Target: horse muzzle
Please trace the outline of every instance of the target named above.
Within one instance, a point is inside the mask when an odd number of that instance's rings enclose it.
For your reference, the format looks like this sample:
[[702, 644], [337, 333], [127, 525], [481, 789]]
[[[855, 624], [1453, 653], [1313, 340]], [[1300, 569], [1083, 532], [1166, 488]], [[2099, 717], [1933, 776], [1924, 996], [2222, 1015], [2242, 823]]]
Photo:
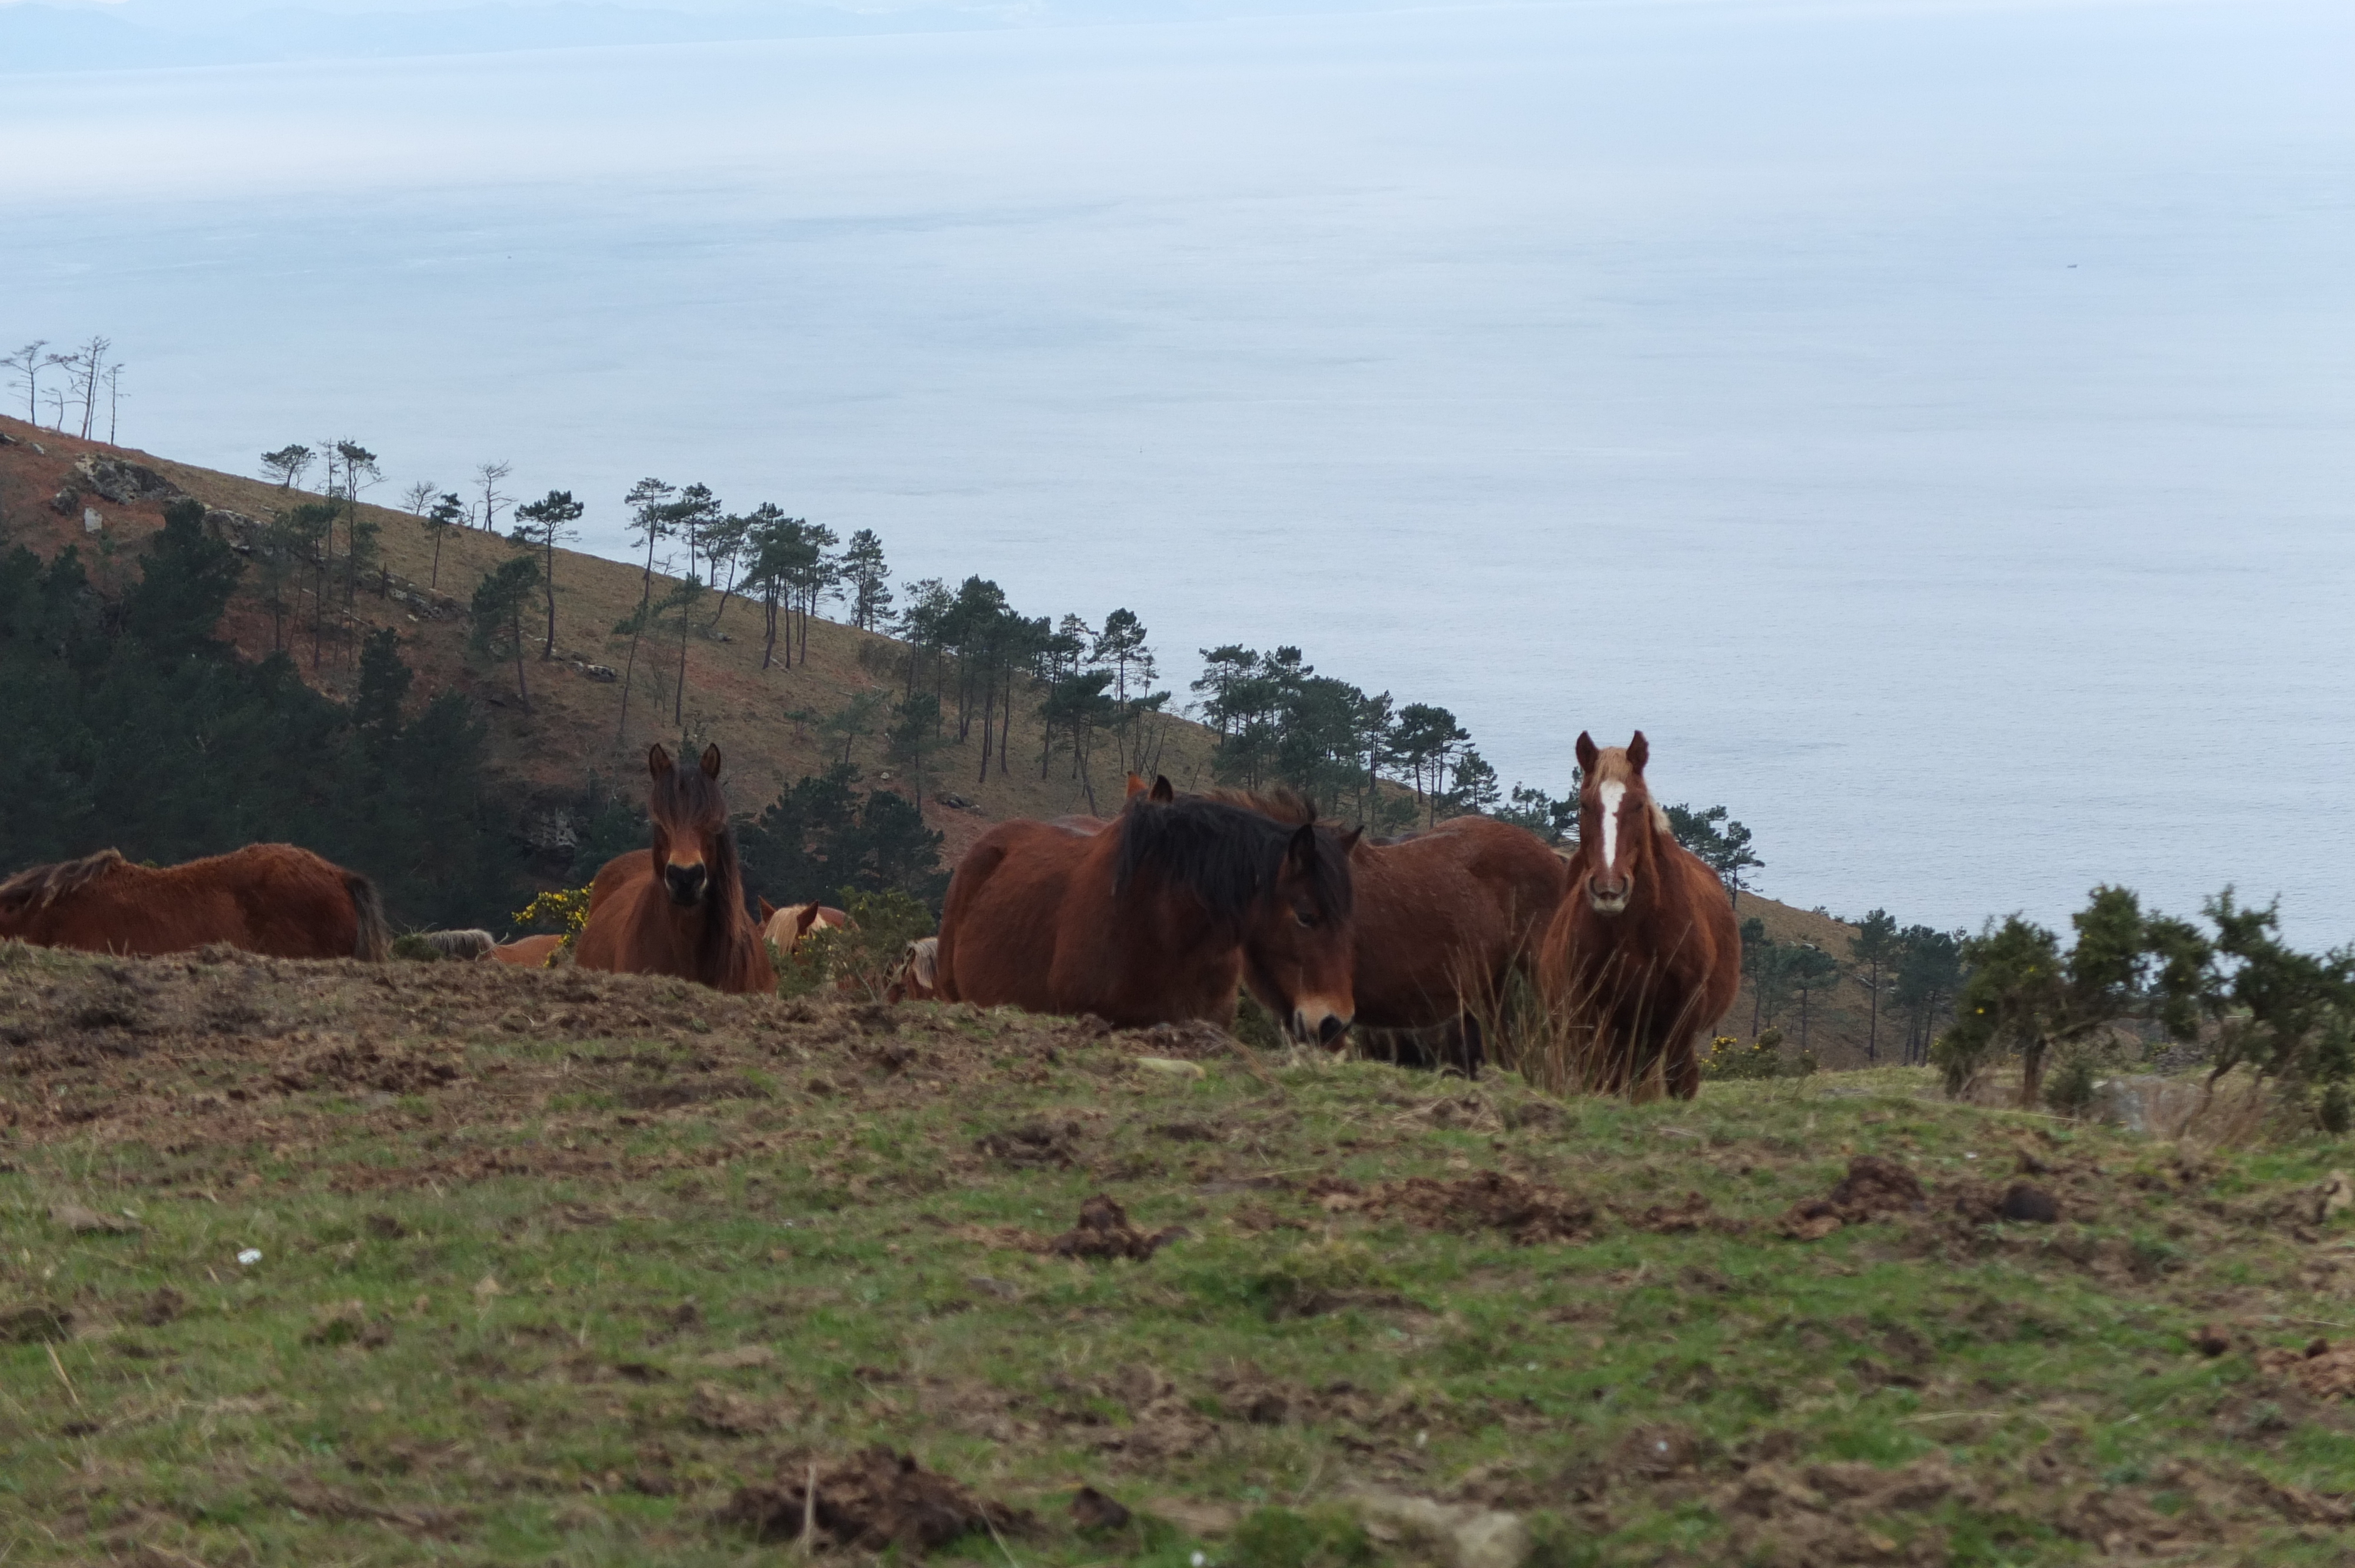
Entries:
[[1288, 1021], [1288, 1033], [1297, 1041], [1330, 1046], [1340, 1038], [1352, 1021], [1352, 1013], [1339, 1011], [1327, 1000], [1320, 998], [1303, 998], [1295, 1005]]
[[694, 906], [702, 901], [709, 884], [708, 869], [700, 862], [690, 864], [669, 863], [665, 868], [663, 879], [672, 904], [682, 906]]
[[1590, 907], [1597, 914], [1610, 916], [1623, 913], [1627, 906], [1632, 888], [1632, 883], [1625, 877], [1608, 884], [1599, 878], [1589, 876], [1585, 890]]

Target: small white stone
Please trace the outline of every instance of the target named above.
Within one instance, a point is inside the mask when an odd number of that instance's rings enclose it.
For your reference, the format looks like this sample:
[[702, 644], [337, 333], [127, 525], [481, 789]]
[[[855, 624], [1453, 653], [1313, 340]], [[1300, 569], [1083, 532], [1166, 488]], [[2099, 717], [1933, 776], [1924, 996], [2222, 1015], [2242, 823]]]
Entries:
[[1192, 1552], [1190, 1559], [1191, 1568], [1205, 1568], [1208, 1562], [1206, 1554], [1199, 1550]]
[[237, 1262], [241, 1266], [249, 1266], [261, 1261], [262, 1254], [259, 1249], [248, 1248], [240, 1251], [237, 1255]]

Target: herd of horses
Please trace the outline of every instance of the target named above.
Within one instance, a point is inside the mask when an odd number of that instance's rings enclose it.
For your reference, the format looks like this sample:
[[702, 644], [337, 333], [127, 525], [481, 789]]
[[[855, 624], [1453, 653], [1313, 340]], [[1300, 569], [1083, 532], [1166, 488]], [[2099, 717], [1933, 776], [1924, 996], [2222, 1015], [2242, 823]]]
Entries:
[[[891, 993], [1065, 1015], [1093, 1014], [1120, 1028], [1203, 1019], [1229, 1028], [1246, 991], [1297, 1042], [1334, 1045], [1348, 1030], [1443, 1033], [1467, 1073], [1478, 1070], [1483, 1024], [1518, 978], [1530, 980], [1590, 1090], [1693, 1096], [1700, 1080], [1696, 1040], [1732, 1005], [1741, 954], [1733, 914], [1714, 873], [1678, 843], [1644, 779], [1649, 747], [1639, 730], [1625, 747], [1601, 748], [1582, 733], [1578, 844], [1562, 852], [1517, 826], [1473, 815], [1386, 841], [1321, 821], [1308, 802], [1286, 791], [1178, 793], [1166, 779], [1135, 779], [1116, 816], [1003, 821], [983, 833], [954, 869], [937, 938], [911, 945]], [[271, 843], [161, 870], [133, 865], [112, 850], [0, 881], [0, 937], [123, 954], [165, 954], [219, 942], [283, 957], [384, 959], [389, 941], [378, 897], [366, 878], [293, 846]], [[675, 976], [733, 993], [773, 991], [773, 952], [790, 953], [810, 930], [847, 924], [844, 912], [816, 904], [748, 911], [716, 746], [685, 767], [658, 744], [648, 750], [650, 844], [599, 870], [572, 957], [580, 968]], [[550, 936], [491, 949], [504, 962], [544, 963], [561, 939]]]

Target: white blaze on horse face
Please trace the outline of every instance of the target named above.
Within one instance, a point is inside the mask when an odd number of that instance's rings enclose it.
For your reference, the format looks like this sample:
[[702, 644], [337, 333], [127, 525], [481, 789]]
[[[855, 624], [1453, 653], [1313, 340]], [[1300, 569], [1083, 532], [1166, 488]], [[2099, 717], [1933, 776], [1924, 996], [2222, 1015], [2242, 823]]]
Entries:
[[1601, 821], [1599, 826], [1604, 870], [1610, 872], [1614, 868], [1618, 842], [1618, 822], [1619, 808], [1627, 788], [1623, 782], [1614, 781], [1603, 784], [1600, 789], [1601, 805]]

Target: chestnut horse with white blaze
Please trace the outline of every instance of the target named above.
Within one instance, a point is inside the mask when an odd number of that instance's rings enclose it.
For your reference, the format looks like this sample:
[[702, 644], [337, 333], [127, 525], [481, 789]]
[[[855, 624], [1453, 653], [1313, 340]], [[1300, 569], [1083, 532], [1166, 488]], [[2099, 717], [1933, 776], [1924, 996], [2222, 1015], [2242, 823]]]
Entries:
[[1348, 859], [1356, 836], [1309, 824], [1290, 826], [1221, 801], [1133, 798], [1113, 822], [1092, 830], [1030, 821], [1000, 822], [974, 843], [953, 874], [936, 947], [934, 978], [941, 998], [1051, 1013], [1093, 1013], [1123, 1028], [1199, 1018], [1231, 1026], [1245, 959], [1264, 979], [1279, 1014], [1298, 1037], [1330, 1040], [1347, 1027], [1354, 1012], [1349, 961], [1353, 898]]
[[0, 883], [0, 936], [47, 946], [143, 957], [185, 951], [218, 942], [252, 952], [284, 958], [385, 959], [390, 942], [378, 895], [369, 880], [295, 845], [268, 842], [162, 869], [135, 865], [110, 848], [79, 860], [27, 869]]
[[1739, 988], [1740, 936], [1723, 885], [1708, 866], [1677, 842], [1643, 776], [1649, 747], [1639, 730], [1626, 747], [1598, 749], [1586, 733], [1577, 739], [1577, 757], [1584, 776], [1580, 800], [1581, 842], [1570, 868], [1570, 888], [1544, 940], [1538, 970], [1550, 1010], [1587, 1064], [1588, 1088], [1614, 1094], [1638, 1087], [1657, 1072], [1668, 1094], [1690, 1099], [1700, 1083], [1695, 1038], [1724, 1017]]
[[573, 945], [577, 967], [612, 971], [671, 975], [732, 993], [773, 991], [776, 980], [758, 930], [743, 903], [740, 863], [719, 779], [722, 761], [717, 746], [707, 747], [697, 769], [677, 768], [663, 746], [649, 749], [651, 848], [618, 856], [600, 870], [592, 885], [589, 919]]

